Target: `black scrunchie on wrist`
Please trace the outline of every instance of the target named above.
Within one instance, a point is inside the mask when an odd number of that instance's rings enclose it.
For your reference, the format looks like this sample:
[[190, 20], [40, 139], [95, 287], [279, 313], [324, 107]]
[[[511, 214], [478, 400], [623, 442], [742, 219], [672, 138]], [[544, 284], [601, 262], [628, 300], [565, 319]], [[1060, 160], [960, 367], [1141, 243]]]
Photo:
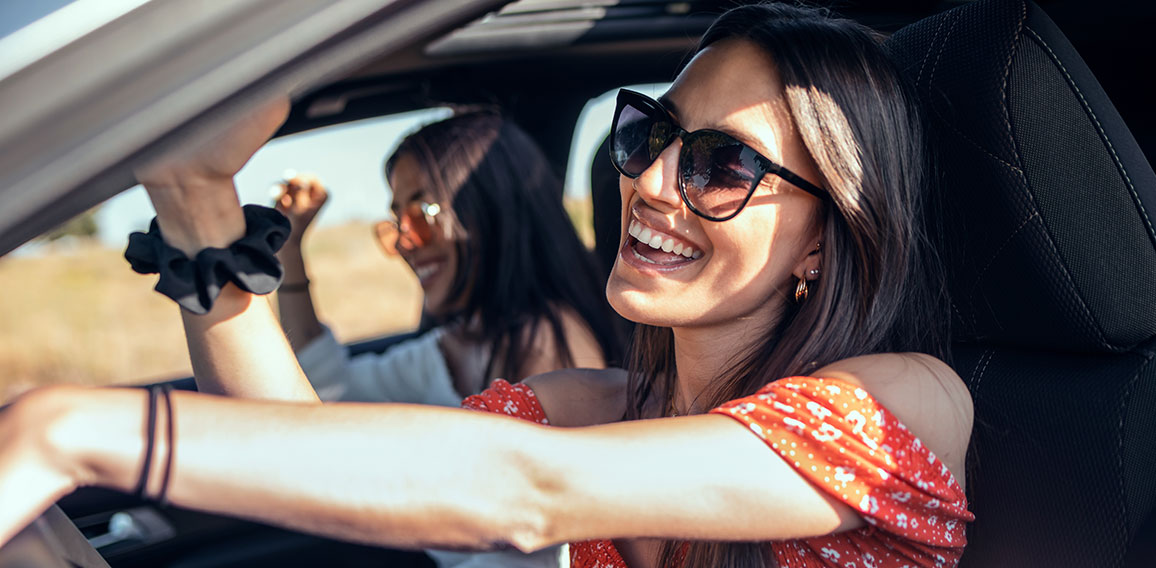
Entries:
[[148, 233], [136, 232], [130, 234], [125, 256], [134, 271], [143, 274], [160, 273], [155, 290], [173, 299], [185, 310], [201, 316], [209, 311], [225, 285], [231, 281], [243, 290], [260, 295], [268, 294], [277, 289], [283, 278], [283, 268], [275, 254], [285, 243], [290, 233], [290, 223], [284, 215], [274, 209], [255, 205], [245, 205], [243, 209], [246, 226], [246, 234], [227, 248], [205, 248], [191, 260], [181, 251], [165, 243], [155, 218], [151, 223]]

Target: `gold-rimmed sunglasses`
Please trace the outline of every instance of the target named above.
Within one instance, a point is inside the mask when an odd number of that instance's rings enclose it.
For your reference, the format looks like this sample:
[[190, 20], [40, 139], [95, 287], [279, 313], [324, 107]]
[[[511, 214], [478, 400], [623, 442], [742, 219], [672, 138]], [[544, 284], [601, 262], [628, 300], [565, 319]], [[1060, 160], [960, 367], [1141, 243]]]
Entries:
[[400, 250], [416, 250], [428, 244], [433, 238], [437, 221], [436, 217], [442, 210], [440, 204], [417, 201], [413, 201], [401, 210], [398, 220], [388, 219], [376, 223], [373, 228], [375, 237], [385, 254], [392, 256], [400, 254]]

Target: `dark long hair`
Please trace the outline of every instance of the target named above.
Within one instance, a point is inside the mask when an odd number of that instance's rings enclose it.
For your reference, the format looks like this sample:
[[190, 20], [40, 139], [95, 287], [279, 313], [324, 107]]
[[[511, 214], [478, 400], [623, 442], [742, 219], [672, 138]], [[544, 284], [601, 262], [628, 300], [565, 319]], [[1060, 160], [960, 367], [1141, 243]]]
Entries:
[[450, 204], [450, 226], [463, 238], [455, 239], [459, 260], [450, 290], [451, 298], [465, 297], [461, 310], [438, 316], [441, 323], [456, 320], [481, 324], [475, 339], [488, 344], [490, 356], [483, 387], [499, 372], [512, 381], [524, 378], [522, 369], [544, 322], [553, 336], [559, 362], [565, 367], [573, 364], [562, 322], [562, 312], [569, 309], [581, 317], [599, 343], [604, 360], [611, 365], [621, 362], [622, 352], [591, 254], [581, 243], [563, 207], [561, 181], [552, 170], [543, 152], [521, 128], [494, 111], [477, 111], [460, 114], [425, 127], [405, 138], [385, 164], [387, 178], [401, 155], [411, 156], [430, 179], [429, 195], [440, 204]]
[[[809, 296], [800, 304], [788, 299], [777, 323], [733, 359], [695, 406], [709, 408], [752, 394], [773, 379], [809, 373], [840, 359], [878, 352], [920, 352], [947, 359], [949, 310], [942, 267], [929, 241], [924, 210], [930, 189], [931, 165], [917, 100], [873, 31], [853, 21], [829, 17], [822, 11], [778, 3], [739, 7], [722, 15], [704, 35], [696, 52], [727, 38], [747, 40], [769, 54], [783, 83], [788, 110], [831, 195], [823, 210], [822, 277], [809, 283]], [[629, 354], [628, 418], [643, 418], [647, 408], [669, 408], [676, 377], [672, 330], [639, 324]], [[687, 548], [684, 566], [760, 567], [768, 564], [765, 543], [695, 542]], [[680, 544], [667, 542], [663, 548], [661, 566], [671, 565], [680, 554]]]

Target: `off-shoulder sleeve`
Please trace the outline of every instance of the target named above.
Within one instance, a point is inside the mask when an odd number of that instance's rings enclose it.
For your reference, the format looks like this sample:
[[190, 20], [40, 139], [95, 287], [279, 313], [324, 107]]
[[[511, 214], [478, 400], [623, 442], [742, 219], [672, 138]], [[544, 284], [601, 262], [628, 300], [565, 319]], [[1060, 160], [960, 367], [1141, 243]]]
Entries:
[[549, 424], [541, 405], [532, 389], [524, 384], [511, 384], [503, 379], [495, 379], [489, 388], [478, 394], [466, 398], [461, 404], [462, 408], [507, 415], [525, 420], [542, 424]]
[[965, 524], [972, 520], [963, 490], [946, 467], [914, 434], [864, 390], [839, 380], [792, 376], [773, 382], [751, 396], [729, 402], [711, 412], [729, 416], [744, 424], [801, 475], [834, 498], [857, 510], [869, 525], [855, 531], [784, 543], [775, 548], [781, 566], [815, 566], [798, 560], [810, 556], [826, 565], [843, 567], [850, 558], [859, 566], [879, 567], [896, 565], [955, 566], [966, 542]]

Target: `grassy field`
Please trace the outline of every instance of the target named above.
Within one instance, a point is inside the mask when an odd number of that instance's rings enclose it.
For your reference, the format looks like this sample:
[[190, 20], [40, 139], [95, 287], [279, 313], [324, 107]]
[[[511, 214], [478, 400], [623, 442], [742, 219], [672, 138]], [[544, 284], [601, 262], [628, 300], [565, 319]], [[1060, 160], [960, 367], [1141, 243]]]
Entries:
[[[122, 256], [123, 251], [84, 243], [56, 247], [40, 257], [0, 257], [0, 404], [33, 386], [58, 383], [97, 385], [142, 383], [192, 374], [177, 306], [152, 290], [157, 277], [134, 274]], [[321, 319], [331, 325], [340, 340], [351, 340], [415, 328], [420, 314], [420, 286], [401, 259], [386, 259], [375, 246], [369, 225], [356, 224], [315, 230], [306, 243], [314, 297]]]

